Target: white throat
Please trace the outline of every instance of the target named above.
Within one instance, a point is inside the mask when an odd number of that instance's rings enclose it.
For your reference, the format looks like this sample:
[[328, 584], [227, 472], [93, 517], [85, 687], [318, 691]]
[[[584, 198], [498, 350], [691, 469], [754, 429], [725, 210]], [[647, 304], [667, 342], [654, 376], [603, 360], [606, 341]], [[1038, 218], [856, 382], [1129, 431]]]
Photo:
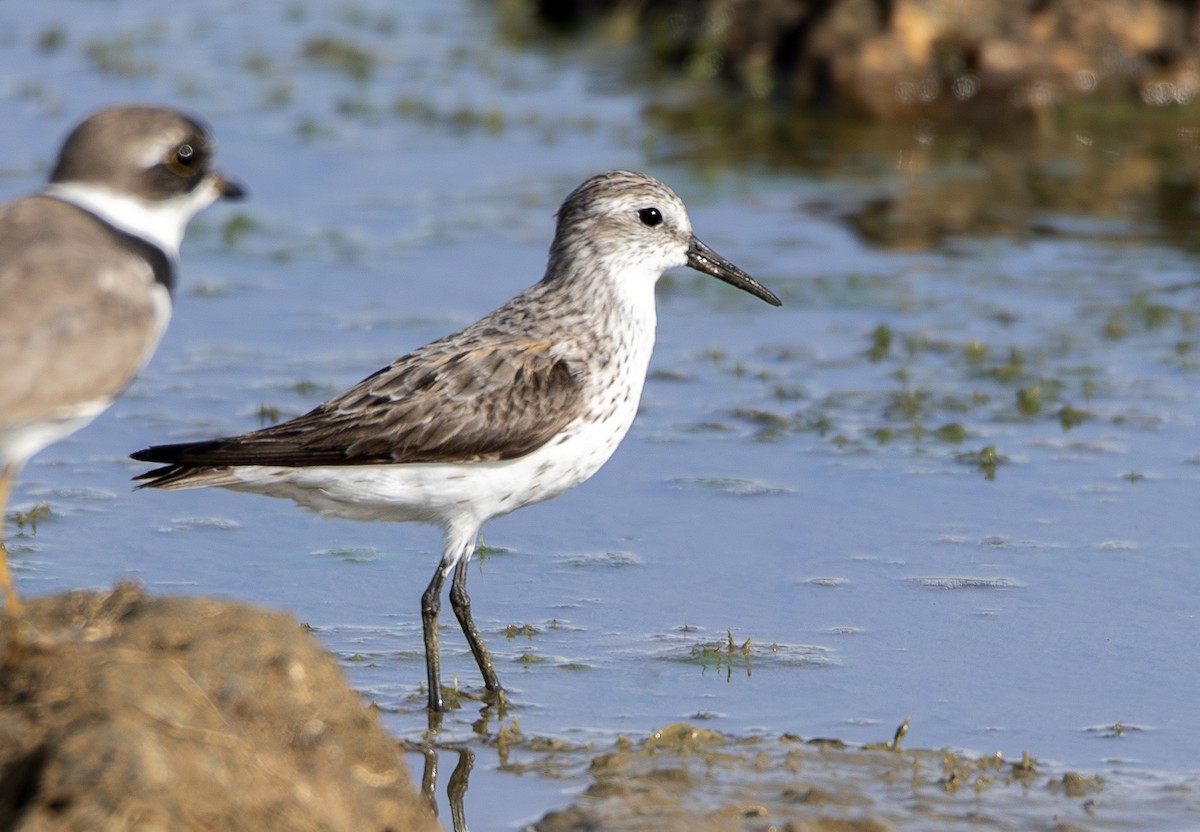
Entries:
[[157, 246], [172, 258], [178, 258], [180, 245], [188, 222], [196, 213], [213, 202], [217, 195], [212, 187], [203, 185], [186, 194], [166, 200], [150, 201], [119, 192], [102, 185], [76, 182], [50, 183], [43, 189], [43, 194], [75, 205], [97, 216], [113, 226]]

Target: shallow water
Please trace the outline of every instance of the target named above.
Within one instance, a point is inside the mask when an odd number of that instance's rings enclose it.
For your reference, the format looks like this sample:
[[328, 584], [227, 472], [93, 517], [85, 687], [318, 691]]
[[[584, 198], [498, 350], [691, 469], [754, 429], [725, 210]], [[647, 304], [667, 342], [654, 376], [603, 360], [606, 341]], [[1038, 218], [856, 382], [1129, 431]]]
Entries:
[[[923, 165], [900, 164], [926, 137], [873, 144], [783, 168], [751, 155], [719, 164], [611, 76], [554, 49], [522, 51], [498, 39], [490, 5], [433, 3], [258, 6], [213, 2], [171, 8], [127, 0], [0, 9], [0, 117], [6, 125], [0, 174], [4, 197], [30, 190], [44, 176], [60, 138], [83, 113], [109, 101], [168, 100], [203, 114], [216, 129], [222, 165], [251, 189], [250, 202], [210, 209], [188, 233], [175, 320], [154, 361], [119, 404], [82, 433], [43, 452], [27, 467], [11, 508], [50, 507], [32, 536], [9, 528], [18, 585], [32, 596], [134, 576], [156, 591], [225, 595], [287, 609], [314, 628], [403, 740], [426, 736], [419, 598], [436, 564], [439, 536], [429, 528], [323, 520], [279, 501], [227, 492], [131, 493], [127, 479], [143, 469], [124, 455], [148, 444], [237, 432], [301, 412], [410, 348], [472, 321], [540, 277], [557, 203], [581, 179], [606, 167], [640, 167], [668, 181], [687, 201], [698, 236], [781, 294], [786, 305], [775, 310], [690, 272], [669, 275], [659, 289], [659, 344], [638, 421], [612, 461], [584, 487], [486, 526], [489, 555], [471, 569], [473, 607], [511, 697], [506, 714], [483, 721], [471, 701], [447, 715], [437, 740], [477, 755], [464, 808], [475, 828], [516, 828], [565, 803], [588, 782], [577, 767], [557, 777], [506, 770], [494, 740], [499, 729], [599, 747], [685, 719], [734, 736], [836, 736], [850, 742], [884, 741], [911, 714], [910, 745], [1036, 758], [1113, 777], [1194, 779], [1200, 742], [1198, 606], [1196, 273], [1187, 202], [1169, 218], [1148, 196], [1144, 157], [1116, 152], [1109, 167], [1139, 183], [1124, 190], [1099, 181], [1094, 205], [992, 193], [987, 210], [1008, 223], [943, 223], [921, 210], [995, 176], [934, 155]], [[470, 693], [481, 685], [466, 646], [450, 628], [443, 635], [444, 672]], [[440, 793], [458, 755], [440, 753]], [[939, 235], [903, 235], [904, 224], [941, 228]]]

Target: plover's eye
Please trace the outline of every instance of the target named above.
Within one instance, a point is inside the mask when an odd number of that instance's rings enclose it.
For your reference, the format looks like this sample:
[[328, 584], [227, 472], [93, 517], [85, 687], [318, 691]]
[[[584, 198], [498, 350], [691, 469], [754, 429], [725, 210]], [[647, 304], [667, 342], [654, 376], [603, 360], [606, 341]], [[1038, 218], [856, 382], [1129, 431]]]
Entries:
[[170, 152], [165, 161], [166, 166], [174, 173], [185, 178], [194, 177], [199, 171], [200, 155], [191, 143], [183, 143]]
[[659, 226], [663, 221], [663, 217], [659, 209], [651, 207], [641, 209], [637, 212], [642, 223], [649, 227]]

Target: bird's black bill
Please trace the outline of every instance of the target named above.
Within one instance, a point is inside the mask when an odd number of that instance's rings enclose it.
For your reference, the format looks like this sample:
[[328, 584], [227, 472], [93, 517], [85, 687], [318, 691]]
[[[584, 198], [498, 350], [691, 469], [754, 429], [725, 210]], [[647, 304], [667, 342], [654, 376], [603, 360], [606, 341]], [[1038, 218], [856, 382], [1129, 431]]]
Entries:
[[219, 175], [218, 190], [221, 199], [227, 199], [236, 200], [244, 198], [247, 194], [246, 189], [239, 183], [233, 180], [228, 179], [223, 175]]
[[693, 237], [687, 253], [687, 266], [707, 274], [745, 291], [774, 306], [781, 306], [781, 301], [777, 296], [748, 274], [724, 258], [699, 240]]

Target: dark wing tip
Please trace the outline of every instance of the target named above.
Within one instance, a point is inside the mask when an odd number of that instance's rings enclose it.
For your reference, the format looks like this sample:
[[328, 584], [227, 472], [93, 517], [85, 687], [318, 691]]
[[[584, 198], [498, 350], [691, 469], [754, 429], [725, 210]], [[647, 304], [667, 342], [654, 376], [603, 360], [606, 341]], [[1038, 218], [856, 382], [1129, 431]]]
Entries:
[[144, 472], [131, 478], [132, 482], [140, 482], [134, 489], [159, 488], [171, 485], [188, 474], [191, 469], [186, 466], [174, 465], [168, 465]]
[[[131, 478], [131, 481], [136, 482], [149, 481], [154, 480], [171, 471], [176, 466], [164, 466], [164, 467], [153, 469], [139, 474]], [[137, 486], [137, 488], [144, 488], [149, 487], [154, 483], [150, 482], [143, 482], [142, 485]]]
[[131, 458], [140, 461], [166, 463], [175, 463], [180, 462], [187, 451], [195, 448], [197, 443], [182, 443], [153, 446], [130, 453]]

